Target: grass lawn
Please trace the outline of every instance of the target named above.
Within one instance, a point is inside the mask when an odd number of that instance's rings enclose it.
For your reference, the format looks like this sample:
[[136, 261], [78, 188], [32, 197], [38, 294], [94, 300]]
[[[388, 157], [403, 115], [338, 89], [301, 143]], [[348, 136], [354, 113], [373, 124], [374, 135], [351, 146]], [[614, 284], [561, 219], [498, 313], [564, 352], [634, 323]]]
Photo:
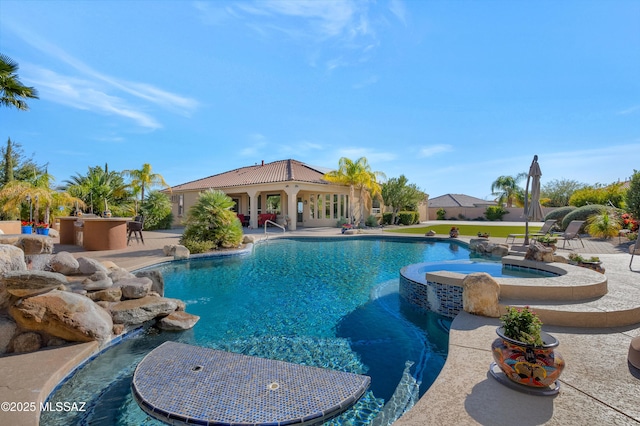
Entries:
[[[502, 226], [498, 225], [493, 225], [485, 223], [477, 223], [479, 224], [468, 225], [464, 224], [458, 225], [448, 224], [436, 225], [432, 225], [420, 227], [402, 227], [394, 229], [385, 230], [385, 232], [389, 232], [411, 234], [424, 234], [431, 230], [435, 231], [437, 235], [444, 235], [448, 236], [450, 230], [452, 226], [458, 227], [460, 235], [471, 236], [477, 236], [478, 232], [488, 232], [491, 237], [500, 237], [505, 238], [510, 234], [525, 234], [525, 225]], [[537, 232], [541, 226], [529, 226], [529, 234]]]

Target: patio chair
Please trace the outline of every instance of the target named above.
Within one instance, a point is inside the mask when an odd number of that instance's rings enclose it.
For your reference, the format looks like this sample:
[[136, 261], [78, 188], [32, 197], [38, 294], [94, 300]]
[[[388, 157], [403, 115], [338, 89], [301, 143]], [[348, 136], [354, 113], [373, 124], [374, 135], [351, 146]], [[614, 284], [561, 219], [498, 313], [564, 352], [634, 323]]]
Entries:
[[137, 243], [139, 243], [138, 236], [144, 245], [144, 241], [142, 233], [144, 219], [143, 214], [135, 217], [133, 221], [127, 222], [127, 245], [129, 245], [131, 239], [132, 233], [135, 238]]
[[[557, 220], [552, 219], [550, 220], [546, 220], [540, 230], [529, 234], [530, 237], [541, 236], [545, 235], [551, 231]], [[521, 237], [525, 238], [526, 234], [509, 234], [506, 239], [507, 244], [510, 238], [512, 239], [512, 243], [514, 243], [516, 237]]]
[[630, 249], [631, 253], [631, 259], [629, 265], [630, 271], [632, 267], [632, 265], [631, 267], [635, 254], [639, 254], [640, 256], [640, 238], [637, 238], [635, 242], [635, 245]]
[[575, 239], [579, 239], [584, 248], [584, 244], [579, 234], [579, 230], [580, 230], [585, 221], [580, 221], [574, 220], [569, 223], [567, 227], [563, 233], [555, 234], [554, 235], [563, 240], [563, 250], [567, 241], [570, 241]]

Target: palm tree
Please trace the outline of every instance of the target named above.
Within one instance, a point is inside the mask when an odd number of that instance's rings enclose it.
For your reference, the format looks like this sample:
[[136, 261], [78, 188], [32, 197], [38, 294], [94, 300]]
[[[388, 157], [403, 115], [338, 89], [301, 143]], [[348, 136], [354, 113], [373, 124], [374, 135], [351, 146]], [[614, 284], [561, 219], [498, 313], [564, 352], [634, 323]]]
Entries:
[[70, 207], [73, 203], [84, 204], [83, 201], [73, 197], [70, 194], [52, 189], [53, 176], [46, 172], [39, 172], [34, 170], [33, 177], [27, 181], [23, 181], [15, 180], [8, 183], [0, 190], [0, 200], [2, 203], [2, 211], [12, 215], [19, 216], [22, 204], [28, 200], [33, 204], [34, 218], [36, 222], [40, 219], [40, 206], [44, 205], [43, 220], [46, 223], [50, 223], [50, 219], [52, 208], [56, 211], [57, 207]]
[[527, 177], [528, 173], [521, 173], [516, 176], [500, 176], [492, 183], [491, 187], [492, 195], [498, 196], [497, 201], [500, 204], [506, 203], [506, 207], [513, 207], [514, 204], [523, 204], [524, 200], [523, 190], [518, 185], [519, 181]]
[[365, 207], [369, 206], [372, 198], [380, 195], [381, 190], [381, 186], [377, 179], [385, 177], [384, 173], [371, 171], [370, 165], [365, 157], [358, 158], [355, 162], [343, 156], [339, 161], [339, 168], [324, 175], [324, 179], [330, 182], [350, 186], [350, 208], [351, 220], [354, 220], [353, 203], [355, 190], [358, 189], [360, 194], [360, 220], [364, 221], [364, 211]]
[[16, 75], [19, 65], [6, 55], [0, 54], [0, 105], [7, 106], [13, 106], [20, 110], [28, 110], [28, 106], [25, 101], [19, 98], [25, 98], [38, 99], [36, 88], [24, 86]]
[[109, 204], [121, 210], [119, 213], [123, 213], [130, 196], [121, 174], [117, 172], [110, 172], [106, 164], [104, 170], [101, 166], [89, 167], [88, 175], [82, 175], [78, 174], [65, 181], [66, 185], [62, 188], [68, 191], [71, 195], [80, 199], [90, 208], [91, 212], [109, 211]]
[[238, 246], [242, 240], [242, 227], [235, 213], [231, 209], [236, 203], [222, 191], [210, 189], [200, 194], [198, 200], [189, 210], [186, 222], [185, 230], [180, 243], [188, 246], [195, 242], [210, 242], [214, 248], [221, 247], [229, 248]]
[[[155, 186], [161, 186], [165, 188], [171, 188], [165, 181], [161, 174], [152, 173], [152, 168], [150, 164], [144, 163], [141, 169], [125, 170], [122, 172], [123, 176], [131, 178], [130, 185], [135, 196], [140, 192], [140, 201], [143, 202], [145, 197], [145, 189], [149, 189]], [[136, 199], [136, 212], [137, 210], [137, 197]]]

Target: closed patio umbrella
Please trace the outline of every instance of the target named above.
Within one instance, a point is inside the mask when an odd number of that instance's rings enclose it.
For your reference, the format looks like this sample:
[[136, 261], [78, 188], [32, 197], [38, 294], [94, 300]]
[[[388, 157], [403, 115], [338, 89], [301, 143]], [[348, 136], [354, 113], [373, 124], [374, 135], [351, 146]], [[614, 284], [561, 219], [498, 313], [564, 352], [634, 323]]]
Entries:
[[[525, 245], [529, 245], [528, 230], [528, 224], [530, 219], [533, 221], [540, 221], [543, 217], [542, 208], [540, 202], [540, 178], [542, 174], [538, 162], [538, 156], [534, 154], [534, 158], [531, 164], [527, 180], [527, 184], [525, 190], [525, 214], [526, 218], [525, 241]], [[529, 183], [531, 180], [531, 201], [529, 201], [528, 196]]]

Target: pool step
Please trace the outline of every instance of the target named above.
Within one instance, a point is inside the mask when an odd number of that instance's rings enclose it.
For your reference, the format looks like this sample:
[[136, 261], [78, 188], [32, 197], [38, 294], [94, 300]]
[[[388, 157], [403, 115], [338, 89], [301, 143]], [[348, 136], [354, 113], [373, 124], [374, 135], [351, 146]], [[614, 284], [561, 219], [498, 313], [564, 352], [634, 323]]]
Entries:
[[640, 323], [640, 306], [627, 298], [622, 298], [618, 295], [607, 295], [587, 302], [575, 303], [570, 303], [560, 300], [549, 300], [545, 301], [521, 299], [500, 299], [501, 308], [508, 306], [521, 307], [528, 306], [538, 314], [543, 324], [558, 326], [581, 327], [611, 327], [626, 326]]

